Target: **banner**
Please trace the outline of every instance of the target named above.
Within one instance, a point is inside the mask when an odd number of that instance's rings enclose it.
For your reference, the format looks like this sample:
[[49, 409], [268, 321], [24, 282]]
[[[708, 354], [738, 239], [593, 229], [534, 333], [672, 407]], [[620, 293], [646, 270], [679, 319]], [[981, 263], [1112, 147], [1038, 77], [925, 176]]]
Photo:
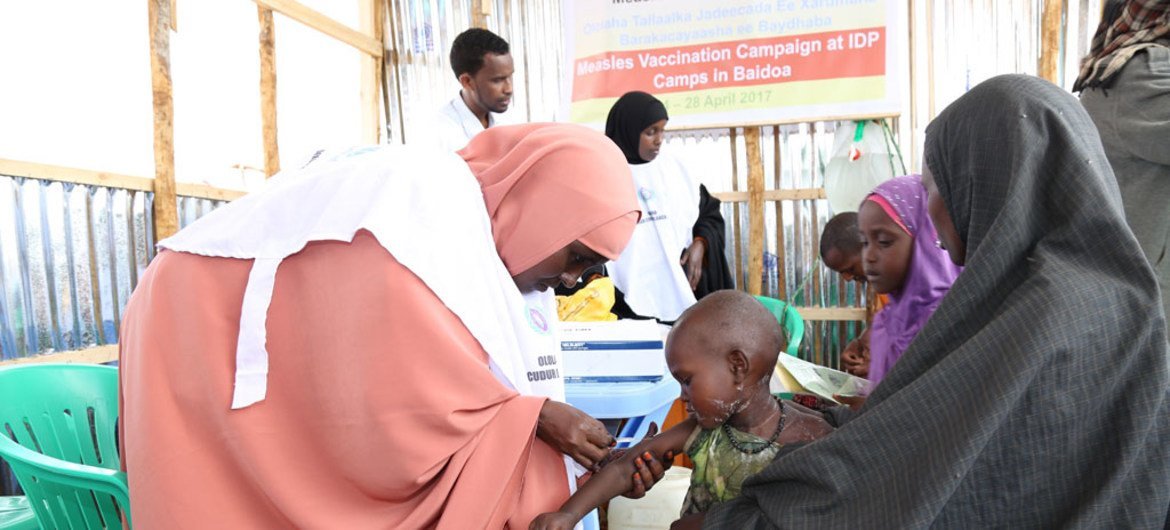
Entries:
[[857, 116], [900, 114], [904, 71], [905, 2], [891, 0], [597, 0], [568, 0], [564, 1], [566, 78], [562, 112], [572, 122], [603, 126], [610, 106], [624, 93], [637, 89], [654, 95], [666, 104], [673, 128], [777, 123]]

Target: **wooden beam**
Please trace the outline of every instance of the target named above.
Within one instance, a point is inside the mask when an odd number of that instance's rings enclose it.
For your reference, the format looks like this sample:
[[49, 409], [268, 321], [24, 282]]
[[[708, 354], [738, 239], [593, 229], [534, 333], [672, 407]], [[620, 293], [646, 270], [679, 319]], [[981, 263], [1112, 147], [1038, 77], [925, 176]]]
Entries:
[[170, 68], [169, 32], [171, 17], [171, 4], [169, 0], [148, 0], [148, 14], [151, 60], [151, 71], [154, 117], [154, 155], [155, 167], [153, 211], [155, 241], [159, 241], [176, 233], [179, 229], [175, 188], [172, 84]]
[[256, 4], [288, 17], [353, 47], [373, 57], [383, 57], [383, 48], [381, 42], [368, 35], [353, 29], [306, 6], [294, 0], [254, 0]]
[[277, 94], [274, 25], [272, 10], [258, 5], [260, 73], [260, 103], [265, 176], [270, 177], [280, 171], [277, 118]]
[[[916, 59], [916, 34], [915, 30], [916, 12], [916, 0], [908, 0], [908, 44], [909, 54], [908, 58], [909, 80], [909, 96], [910, 100], [909, 111], [909, 126], [908, 131], [899, 131], [904, 138], [913, 138], [913, 132], [918, 122], [919, 113], [917, 104], [918, 98]], [[918, 160], [916, 141], [902, 142], [908, 145], [910, 164], [907, 165], [913, 171], [913, 165]]]
[[[406, 143], [406, 132], [404, 116], [405, 112], [402, 94], [400, 75], [400, 67], [402, 55], [397, 48], [399, 43], [398, 36], [400, 5], [398, 0], [384, 0], [388, 2], [389, 34], [389, 41], [386, 47], [390, 54], [390, 59], [382, 64], [389, 64], [394, 82], [395, 103], [398, 119], [399, 143]], [[390, 105], [388, 99], [386, 102], [387, 126], [390, 127]]]
[[487, 21], [491, 15], [492, 0], [473, 0], [472, 5], [472, 27], [486, 29], [488, 28]]
[[[362, 128], [361, 138], [364, 143], [375, 144], [380, 142], [381, 119], [380, 110], [380, 95], [383, 60], [381, 56], [367, 56], [362, 57], [361, 64], [360, 89]], [[381, 47], [383, 40], [384, 0], [359, 0], [359, 26], [362, 33], [373, 36]]]
[[84, 349], [18, 358], [0, 361], [0, 366], [7, 366], [25, 364], [48, 363], [70, 363], [101, 364], [118, 360], [119, 352], [117, 343]]
[[804, 320], [809, 321], [862, 321], [866, 320], [866, 309], [855, 307], [795, 307]]
[[1041, 53], [1038, 68], [1039, 76], [1055, 84], [1060, 85], [1059, 73], [1060, 39], [1063, 10], [1063, 0], [1044, 0], [1041, 21]]
[[[155, 180], [149, 178], [92, 170], [5, 159], [0, 159], [0, 175], [4, 175], [48, 181], [140, 191], [153, 192]], [[218, 200], [233, 200], [246, 195], [245, 191], [232, 189], [218, 188], [202, 184], [176, 183], [175, 188], [177, 196], [204, 198]]]
[[[732, 203], [733, 218], [732, 222], [733, 234], [733, 259], [731, 265], [735, 272], [735, 282], [739, 289], [745, 289], [744, 276], [744, 269], [742, 261], [742, 241], [740, 221], [740, 204]], [[729, 142], [731, 151], [732, 173], [732, 187], [733, 193], [738, 192], [738, 164], [737, 141], [737, 130], [733, 126], [729, 133]]]
[[[808, 200], [823, 199], [827, 197], [823, 188], [800, 188], [798, 189], [775, 189], [763, 191], [763, 199], [767, 201], [794, 200]], [[739, 191], [733, 191], [729, 192], [715, 192], [710, 194], [723, 202], [734, 203], [745, 202], [749, 201], [749, 192]]]
[[764, 174], [760, 141], [761, 132], [759, 127], [750, 127], [745, 129], [745, 137], [748, 171], [748, 206], [749, 228], [748, 259], [746, 286], [749, 294], [757, 295], [761, 294], [762, 285], [764, 236]]
[[[814, 257], [811, 266], [812, 279], [811, 284], [812, 300], [819, 301], [823, 300], [820, 260], [815, 256], [819, 256], [819, 240], [820, 236], [818, 228], [819, 220], [817, 201], [809, 201], [810, 227], [811, 231], [810, 238], [812, 253]], [[809, 138], [811, 155], [810, 159], [812, 171], [810, 173], [815, 183], [820, 165], [818, 155], [819, 151], [816, 147], [816, 123], [809, 123]], [[813, 343], [813, 349], [812, 353], [815, 361], [819, 364], [828, 365], [825, 361], [825, 355], [823, 325], [820, 329], [814, 328], [812, 335]]]
[[0, 159], [0, 174], [42, 180], [143, 191], [153, 191], [154, 187], [153, 179], [101, 171], [87, 170], [62, 166], [4, 159]]
[[[777, 199], [774, 204], [776, 219], [777, 276], [778, 294], [778, 299], [788, 301], [786, 271], [786, 249], [784, 227], [784, 203]], [[774, 165], [774, 192], [782, 189], [782, 152], [781, 131], [779, 126], [773, 126], [773, 149], [775, 154]]]
[[[928, 122], [937, 116], [936, 109], [936, 98], [934, 80], [935, 76], [934, 35], [933, 29], [934, 25], [934, 1], [925, 1], [926, 17], [926, 23], [925, 48], [927, 56], [926, 61], [926, 78], [928, 86], [927, 93], [928, 103], [927, 116], [921, 121]], [[912, 138], [910, 143], [915, 145], [915, 140]]]
[[240, 198], [247, 195], [247, 191], [218, 188], [202, 184], [186, 183], [176, 183], [176, 195], [184, 197], [191, 197], [215, 200], [230, 201]]

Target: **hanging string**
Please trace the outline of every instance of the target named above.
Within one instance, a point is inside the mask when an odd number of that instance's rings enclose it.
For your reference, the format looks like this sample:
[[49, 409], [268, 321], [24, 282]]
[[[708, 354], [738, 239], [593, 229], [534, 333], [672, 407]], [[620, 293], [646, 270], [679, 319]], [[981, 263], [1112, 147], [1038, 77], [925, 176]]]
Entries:
[[896, 175], [893, 164], [893, 157], [896, 153], [902, 171], [900, 174], [905, 176], [908, 172], [899, 145], [894, 138], [888, 120], [883, 119], [881, 123], [887, 143], [887, 147], [889, 147], [890, 157], [891, 171]]

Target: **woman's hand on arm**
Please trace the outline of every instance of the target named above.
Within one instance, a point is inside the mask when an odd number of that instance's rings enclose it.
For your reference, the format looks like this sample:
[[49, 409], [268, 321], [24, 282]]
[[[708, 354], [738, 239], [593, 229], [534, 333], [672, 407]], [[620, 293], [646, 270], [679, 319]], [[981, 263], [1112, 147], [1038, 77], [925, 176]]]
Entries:
[[690, 285], [692, 291], [696, 288], [701, 278], [706, 249], [706, 241], [702, 238], [697, 237], [693, 240], [692, 244], [683, 251], [680, 261]]
[[570, 528], [586, 514], [619, 494], [631, 498], [639, 498], [645, 495], [646, 491], [662, 478], [671, 460], [685, 442], [686, 436], [693, 428], [693, 423], [685, 422], [657, 436], [653, 435], [657, 428], [653, 424], [650, 433], [638, 444], [625, 452], [590, 477], [556, 512], [544, 514], [533, 521], [529, 529], [547, 529]]
[[605, 458], [614, 442], [613, 438], [599, 421], [572, 406], [551, 400], [546, 400], [539, 415], [536, 434], [541, 439], [559, 451], [572, 457], [576, 462], [589, 469], [596, 469], [597, 464]]

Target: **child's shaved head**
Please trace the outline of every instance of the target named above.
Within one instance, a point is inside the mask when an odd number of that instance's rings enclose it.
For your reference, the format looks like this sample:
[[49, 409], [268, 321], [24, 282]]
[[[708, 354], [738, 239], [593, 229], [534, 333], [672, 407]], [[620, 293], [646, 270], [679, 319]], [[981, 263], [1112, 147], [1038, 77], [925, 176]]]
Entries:
[[827, 222], [822, 232], [820, 243], [820, 252], [823, 259], [832, 248], [849, 255], [860, 253], [861, 249], [858, 216], [857, 212], [845, 212], [836, 215]]
[[667, 343], [668, 352], [672, 342], [694, 341], [697, 350], [716, 356], [722, 356], [734, 350], [741, 350], [751, 363], [752, 375], [770, 375], [780, 351], [785, 348], [785, 340], [782, 328], [775, 317], [753, 296], [735, 290], [721, 290], [708, 295], [684, 312], [676, 322]]

